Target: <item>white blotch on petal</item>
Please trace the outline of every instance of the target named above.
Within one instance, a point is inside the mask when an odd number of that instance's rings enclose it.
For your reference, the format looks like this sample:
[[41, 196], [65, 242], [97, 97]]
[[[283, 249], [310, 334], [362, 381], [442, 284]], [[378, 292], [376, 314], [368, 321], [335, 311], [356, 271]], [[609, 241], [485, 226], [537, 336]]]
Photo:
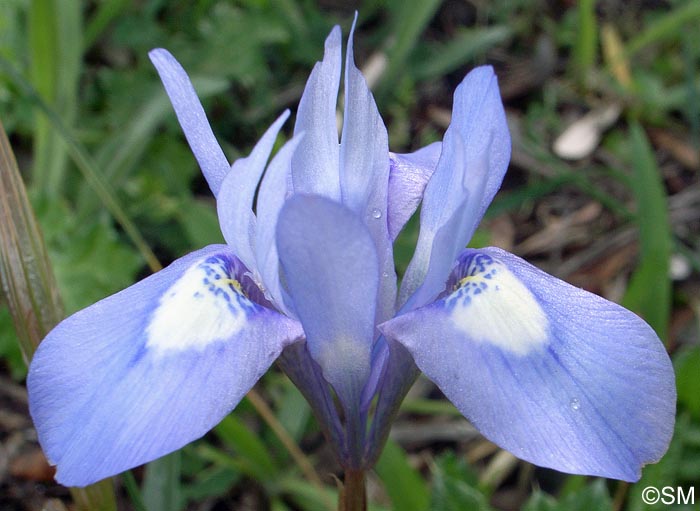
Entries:
[[147, 339], [146, 348], [162, 353], [195, 349], [202, 350], [214, 342], [229, 339], [243, 328], [247, 321], [247, 314], [256, 307], [241, 290], [239, 282], [229, 274], [230, 270], [225, 259], [218, 257], [209, 257], [192, 265], [163, 295], [146, 330]]
[[469, 338], [477, 342], [488, 343], [513, 354], [523, 356], [547, 344], [549, 323], [547, 317], [536, 299], [523, 283], [509, 271], [507, 267], [488, 256], [481, 254], [474, 257], [467, 267], [466, 276], [459, 281], [454, 291], [446, 300], [446, 305], [451, 309], [450, 316], [456, 327], [467, 334]]

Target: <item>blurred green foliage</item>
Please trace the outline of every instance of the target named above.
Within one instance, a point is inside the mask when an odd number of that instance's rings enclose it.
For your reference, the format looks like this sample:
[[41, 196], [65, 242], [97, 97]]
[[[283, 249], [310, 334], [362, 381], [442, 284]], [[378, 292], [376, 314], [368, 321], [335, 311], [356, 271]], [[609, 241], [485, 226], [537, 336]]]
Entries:
[[[354, 8], [360, 9], [355, 51], [361, 66], [379, 55], [386, 63], [373, 88], [387, 124], [393, 151], [408, 151], [440, 138], [444, 127], [437, 110], [450, 107], [450, 94], [469, 67], [492, 61], [509, 92], [505, 101], [513, 116], [516, 177], [509, 177], [487, 216], [523, 215], [539, 201], [561, 192], [583, 196], [604, 206], [613, 227], [638, 231], [641, 251], [624, 299], [673, 346], [679, 386], [678, 428], [668, 455], [658, 464], [645, 468], [643, 480], [629, 487], [598, 479], [545, 477], [549, 484], [507, 481], [507, 485], [537, 489], [518, 501], [529, 511], [583, 509], [647, 509], [640, 496], [644, 486], [691, 485], [700, 481], [700, 347], [669, 338], [672, 304], [697, 304], [697, 299], [674, 291], [666, 269], [671, 255], [682, 252], [697, 273], [700, 268], [699, 233], [670, 227], [666, 182], [644, 128], [667, 128], [686, 137], [697, 152], [700, 147], [700, 39], [690, 29], [700, 21], [700, 5], [695, 0], [659, 2], [620, 11], [619, 3], [593, 0], [549, 6], [542, 1], [492, 2], [365, 0], [348, 9], [337, 3], [287, 0], [140, 0], [5, 0], [0, 3], [0, 117], [9, 134], [42, 229], [64, 303], [69, 313], [123, 288], [154, 268], [153, 253], [165, 264], [196, 247], [221, 241], [215, 207], [146, 53], [154, 47], [167, 47], [188, 71], [229, 160], [245, 155], [280, 110], [296, 105], [311, 67], [321, 56], [325, 35], [335, 22], [348, 31]], [[123, 481], [135, 509], [176, 511], [190, 504], [229, 495], [242, 484], [253, 482], [266, 510], [331, 510], [338, 491], [324, 473], [322, 488], [307, 479], [271, 424], [247, 400], [208, 437], [149, 465], [139, 483], [129, 474]], [[480, 486], [478, 470], [458, 454], [433, 452], [418, 471], [416, 457], [392, 442], [376, 468], [384, 487], [369, 509], [483, 510], [496, 508], [499, 489]], [[623, 105], [624, 116], [605, 136], [598, 156], [570, 164], [551, 153], [551, 140], [566, 127], [561, 114], [572, 108], [582, 111], [610, 101]], [[262, 388], [270, 400], [275, 422], [299, 445], [319, 436], [307, 404], [290, 383], [274, 372], [263, 379]], [[0, 357], [15, 378], [21, 379], [25, 370], [5, 305], [0, 310]], [[405, 269], [418, 233], [415, 217], [396, 244], [397, 269]], [[426, 418], [455, 415], [449, 404], [407, 401], [406, 411]], [[623, 47], [617, 53], [600, 34], [619, 34]], [[493, 234], [483, 226], [472, 244], [488, 245]]]

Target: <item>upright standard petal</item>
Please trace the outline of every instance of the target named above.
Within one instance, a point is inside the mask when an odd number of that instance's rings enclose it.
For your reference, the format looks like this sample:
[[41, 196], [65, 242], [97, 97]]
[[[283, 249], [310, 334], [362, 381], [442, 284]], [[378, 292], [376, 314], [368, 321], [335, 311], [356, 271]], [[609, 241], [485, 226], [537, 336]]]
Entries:
[[324, 59], [316, 64], [308, 80], [298, 108], [297, 117], [294, 130], [295, 134], [304, 133], [304, 139], [295, 153], [292, 166], [292, 179], [295, 193], [314, 193], [336, 200], [340, 200], [338, 131], [336, 119], [336, 108], [341, 70], [341, 29], [336, 25], [326, 40]]
[[[488, 152], [488, 167], [479, 165], [471, 166], [468, 159], [463, 175], [464, 187], [478, 199], [480, 206], [474, 227], [478, 224], [501, 184], [510, 160], [511, 150], [511, 139], [499, 90], [496, 76], [490, 66], [477, 67], [469, 73], [455, 91], [451, 126], [459, 131], [465, 143], [465, 151], [467, 155], [473, 157], [484, 152]], [[484, 190], [476, 196], [476, 190]]]
[[43, 449], [51, 463], [57, 465], [56, 479], [67, 486], [83, 486], [165, 455], [202, 436], [231, 411], [280, 354], [284, 347], [302, 336], [301, 325], [264, 306], [265, 299], [246, 277], [246, 270], [226, 246], [211, 246], [181, 258], [156, 274], [69, 317], [52, 330], [39, 347], [32, 362], [27, 380], [30, 409]]
[[396, 277], [394, 265], [392, 241], [389, 235], [387, 216], [387, 200], [389, 175], [388, 138], [386, 128], [380, 115], [373, 97], [362, 74], [354, 64], [353, 39], [355, 24], [354, 22], [348, 41], [345, 71], [345, 102], [344, 119], [340, 152], [340, 180], [342, 203], [364, 220], [373, 239], [379, 260], [379, 270], [380, 283], [378, 291], [376, 324], [393, 317], [396, 297]]
[[176, 114], [187, 140], [214, 195], [218, 194], [221, 184], [230, 169], [229, 163], [215, 137], [196, 93], [185, 71], [177, 61], [166, 49], [154, 49], [148, 54], [159, 74], [175, 110]]
[[361, 391], [370, 372], [370, 355], [375, 333], [374, 323], [378, 282], [378, 262], [375, 247], [366, 226], [356, 215], [341, 205], [318, 196], [295, 195], [287, 201], [280, 214], [277, 226], [277, 243], [283, 274], [294, 310], [303, 325], [310, 353], [322, 369], [324, 377], [334, 388], [347, 410], [358, 410]]
[[[419, 296], [412, 298], [413, 306], [421, 305], [434, 298], [441, 290], [452, 264], [459, 252], [469, 240], [502, 181], [510, 156], [510, 138], [496, 78], [491, 67], [480, 67], [470, 72], [455, 91], [452, 121], [445, 135], [438, 165], [426, 187], [421, 210], [421, 230], [414, 257], [407, 270], [400, 294], [400, 304], [404, 304], [420, 287]], [[449, 223], [450, 232], [444, 232]]]
[[289, 192], [288, 181], [291, 171], [291, 158], [304, 134], [297, 134], [280, 149], [267, 168], [259, 189], [256, 211], [257, 215], [256, 244], [255, 244], [258, 269], [267, 293], [278, 309], [286, 313], [288, 312], [283, 299], [279, 273], [279, 261], [276, 243], [276, 229], [279, 213]]
[[222, 234], [229, 245], [234, 248], [237, 255], [245, 265], [259, 277], [259, 271], [255, 254], [256, 234], [256, 217], [253, 211], [253, 205], [256, 192], [274, 144], [280, 130], [289, 115], [289, 111], [285, 111], [268, 129], [255, 146], [248, 157], [238, 159], [233, 165], [231, 171], [223, 181], [217, 201], [217, 210]]
[[435, 171], [442, 149], [442, 142], [435, 142], [412, 153], [401, 154], [397, 153], [390, 153], [390, 171], [388, 193], [388, 225], [391, 238], [395, 239], [416, 210], [422, 199], [427, 183]]
[[[386, 224], [386, 193], [389, 169], [388, 158], [388, 137], [386, 129], [373, 97], [362, 74], [354, 63], [353, 43], [354, 23], [348, 39], [345, 69], [345, 100], [342, 135], [340, 150], [340, 184], [343, 204], [361, 217], [381, 214]], [[377, 197], [374, 204], [369, 203], [372, 191], [377, 188], [383, 189], [384, 197]]]
[[379, 328], [388, 336], [403, 344], [413, 356], [418, 366], [486, 437], [529, 462], [566, 472], [589, 474], [634, 481], [640, 478], [642, 465], [659, 460], [667, 448], [673, 431], [675, 408], [675, 387], [672, 366], [662, 343], [646, 323], [629, 310], [549, 276], [513, 255], [496, 248], [464, 251], [450, 279], [448, 290], [438, 301], [388, 322]]

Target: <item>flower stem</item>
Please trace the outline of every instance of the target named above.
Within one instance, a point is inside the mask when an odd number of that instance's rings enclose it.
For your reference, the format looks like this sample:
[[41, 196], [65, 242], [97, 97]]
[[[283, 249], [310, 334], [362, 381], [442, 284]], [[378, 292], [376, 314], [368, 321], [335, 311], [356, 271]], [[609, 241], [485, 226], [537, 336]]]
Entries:
[[366, 511], [367, 507], [367, 503], [365, 481], [365, 472], [362, 470], [355, 470], [349, 469], [345, 472], [344, 481], [344, 486], [340, 493], [338, 507], [338, 511]]

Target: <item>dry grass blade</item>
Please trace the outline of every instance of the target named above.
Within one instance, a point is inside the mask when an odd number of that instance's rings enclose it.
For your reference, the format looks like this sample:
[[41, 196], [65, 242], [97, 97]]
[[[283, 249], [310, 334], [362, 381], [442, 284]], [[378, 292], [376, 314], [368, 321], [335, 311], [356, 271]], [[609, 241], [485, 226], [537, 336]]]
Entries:
[[[3, 291], [9, 307], [25, 359], [28, 363], [37, 347], [48, 331], [63, 318], [64, 313], [59, 294], [41, 234], [29, 202], [16, 161], [3, 127], [0, 122], [0, 273]], [[105, 480], [85, 488], [74, 488], [70, 490], [79, 511], [116, 511], [116, 504], [111, 480]]]
[[23, 355], [28, 362], [39, 343], [49, 330], [62, 319], [64, 312], [39, 228], [32, 212], [16, 162], [4, 130], [0, 126], [0, 272], [4, 294], [8, 303], [21, 344]]

